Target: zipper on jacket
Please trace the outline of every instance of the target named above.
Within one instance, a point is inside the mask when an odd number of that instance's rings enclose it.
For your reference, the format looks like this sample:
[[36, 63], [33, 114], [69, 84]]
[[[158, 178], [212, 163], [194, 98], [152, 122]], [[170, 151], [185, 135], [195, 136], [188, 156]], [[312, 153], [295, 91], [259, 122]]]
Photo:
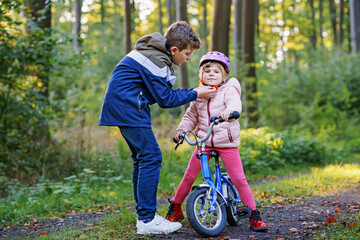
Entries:
[[141, 114], [141, 111], [142, 113], [141, 106], [140, 96], [142, 96], [142, 92], [144, 91], [141, 90], [137, 97], [138, 103], [138, 110]]
[[[210, 97], [207, 104], [208, 120], [208, 124], [210, 127], [210, 120], [211, 116], [210, 111], [210, 103], [211, 99]], [[210, 143], [211, 141], [211, 146], [214, 147], [213, 139], [214, 137], [214, 132], [211, 133]]]

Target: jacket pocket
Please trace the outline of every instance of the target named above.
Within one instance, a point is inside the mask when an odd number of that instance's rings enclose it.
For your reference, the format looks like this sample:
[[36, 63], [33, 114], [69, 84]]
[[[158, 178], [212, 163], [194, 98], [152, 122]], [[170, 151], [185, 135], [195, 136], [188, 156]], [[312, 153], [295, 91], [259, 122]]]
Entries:
[[227, 128], [227, 132], [229, 141], [232, 142], [233, 142], [233, 137], [232, 136], [231, 129], [229, 128]]
[[144, 105], [145, 107], [148, 103], [147, 99], [143, 96], [143, 91], [141, 90], [138, 95], [137, 97], [138, 103], [138, 111], [141, 113], [144, 107]]

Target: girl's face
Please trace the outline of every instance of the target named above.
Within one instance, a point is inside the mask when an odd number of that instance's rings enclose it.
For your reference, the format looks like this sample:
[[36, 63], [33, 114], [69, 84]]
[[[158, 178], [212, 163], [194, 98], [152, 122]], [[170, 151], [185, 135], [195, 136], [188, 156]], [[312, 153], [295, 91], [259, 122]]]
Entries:
[[202, 79], [205, 84], [211, 86], [215, 86], [220, 84], [221, 82], [226, 80], [225, 77], [225, 76], [221, 70], [215, 65], [211, 65], [205, 69], [202, 75]]

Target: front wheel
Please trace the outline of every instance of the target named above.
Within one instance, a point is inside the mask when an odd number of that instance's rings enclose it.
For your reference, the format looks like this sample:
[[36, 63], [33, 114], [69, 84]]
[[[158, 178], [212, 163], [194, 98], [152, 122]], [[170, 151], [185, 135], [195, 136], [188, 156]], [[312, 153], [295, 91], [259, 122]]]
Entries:
[[225, 204], [223, 200], [219, 194], [217, 194], [217, 198], [215, 206], [215, 210], [212, 214], [210, 210], [211, 204], [211, 199], [206, 198], [209, 190], [210, 192], [210, 188], [198, 188], [193, 191], [188, 198], [187, 202], [186, 207], [187, 216], [191, 225], [197, 233], [205, 237], [213, 237], [219, 235], [223, 231], [226, 226], [226, 222], [227, 216], [226, 211]]

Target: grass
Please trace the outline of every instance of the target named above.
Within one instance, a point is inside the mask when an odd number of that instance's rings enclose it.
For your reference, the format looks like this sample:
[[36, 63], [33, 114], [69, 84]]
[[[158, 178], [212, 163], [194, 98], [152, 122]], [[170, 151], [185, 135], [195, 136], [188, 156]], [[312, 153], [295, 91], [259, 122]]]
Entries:
[[318, 235], [318, 239], [321, 240], [329, 240], [327, 239], [336, 240], [340, 240], [345, 239], [349, 240], [354, 239], [360, 239], [360, 215], [356, 215], [358, 216], [350, 216], [339, 219], [336, 222], [329, 224], [329, 226], [323, 229]]
[[[107, 155], [90, 164], [94, 169], [85, 169], [79, 174], [67, 177], [61, 182], [46, 182], [37, 184], [31, 187], [24, 187], [12, 183], [9, 196], [0, 200], [0, 225], [4, 227], [23, 225], [32, 221], [36, 220], [48, 219], [52, 216], [63, 218], [67, 214], [74, 212], [86, 212], [109, 211], [113, 213], [106, 216], [102, 222], [85, 230], [80, 230], [75, 228], [51, 234], [51, 236], [41, 236], [41, 238], [64, 239], [82, 238], [91, 239], [107, 238], [116, 239], [136, 239], [136, 214], [131, 207], [135, 205], [131, 181], [132, 163], [129, 150], [125, 143], [119, 140], [118, 145], [119, 153], [114, 155]], [[289, 163], [273, 169], [265, 165], [259, 166], [256, 174], [245, 173], [251, 184], [256, 203], [260, 206], [275, 202], [290, 202], [299, 197], [305, 197], [319, 195], [326, 193], [330, 194], [342, 189], [354, 186], [360, 179], [360, 170], [357, 164], [335, 164], [324, 167], [310, 168], [310, 163], [296, 165]], [[189, 157], [194, 149], [186, 144], [179, 147], [178, 151], [169, 150], [173, 145], [163, 145], [163, 160], [158, 191], [158, 197], [167, 197], [173, 195], [186, 169]], [[272, 144], [267, 144], [264, 148], [260, 143], [256, 143], [259, 152], [271, 159], [271, 152], [275, 151]], [[274, 178], [279, 180], [254, 184], [257, 180]], [[167, 205], [158, 209], [159, 214], [165, 216], [167, 209]], [[194, 184], [203, 182], [200, 174]], [[115, 214], [120, 207], [122, 214]], [[343, 161], [350, 162], [354, 160], [349, 158]], [[267, 163], [267, 159], [262, 159], [263, 163]], [[306, 174], [297, 174], [300, 172], [309, 172]]]
[[[1, 224], [9, 227], [9, 223], [23, 225], [31, 218], [46, 219], [50, 217], [49, 211], [55, 216], [64, 217], [68, 211], [82, 212], [111, 210], [113, 212], [105, 216], [102, 222], [85, 230], [80, 230], [75, 228], [53, 233], [49, 236], [42, 236], [38, 239], [72, 239], [76, 238], [91, 239], [138, 239], [135, 226], [136, 222], [136, 214], [131, 206], [134, 206], [131, 186], [126, 179], [108, 178], [102, 181], [87, 171], [81, 176], [72, 177], [67, 179], [67, 184], [50, 184], [38, 185], [31, 188], [24, 189], [13, 196], [0, 200], [0, 215], [7, 220]], [[275, 202], [291, 202], [298, 197], [321, 196], [328, 194], [333, 194], [339, 190], [352, 188], [360, 182], [360, 166], [356, 164], [335, 164], [320, 168], [312, 168], [308, 174], [302, 174], [280, 180], [252, 185], [253, 194], [256, 201], [260, 206]], [[165, 216], [167, 209], [167, 205], [158, 209], [159, 214]], [[347, 226], [354, 222], [359, 222], [358, 218], [344, 220]], [[321, 234], [324, 239], [332, 239], [328, 231]], [[340, 221], [331, 227], [335, 232], [337, 227], [341, 228], [342, 222]], [[352, 234], [353, 230], [342, 228], [348, 234]], [[167, 193], [159, 189], [159, 196]], [[120, 207], [122, 214], [116, 214]], [[165, 185], [163, 178], [160, 183]]]
[[281, 201], [286, 201], [291, 202], [296, 198], [314, 196], [321, 196], [334, 194], [336, 192], [344, 189], [348, 189], [354, 186], [360, 182], [360, 166], [357, 164], [332, 164], [322, 168], [316, 167], [311, 168], [309, 174], [300, 174], [295, 177], [289, 177], [286, 179], [278, 181], [271, 181], [267, 183], [261, 184], [253, 187], [254, 198], [264, 203], [269, 202], [271, 203]]

